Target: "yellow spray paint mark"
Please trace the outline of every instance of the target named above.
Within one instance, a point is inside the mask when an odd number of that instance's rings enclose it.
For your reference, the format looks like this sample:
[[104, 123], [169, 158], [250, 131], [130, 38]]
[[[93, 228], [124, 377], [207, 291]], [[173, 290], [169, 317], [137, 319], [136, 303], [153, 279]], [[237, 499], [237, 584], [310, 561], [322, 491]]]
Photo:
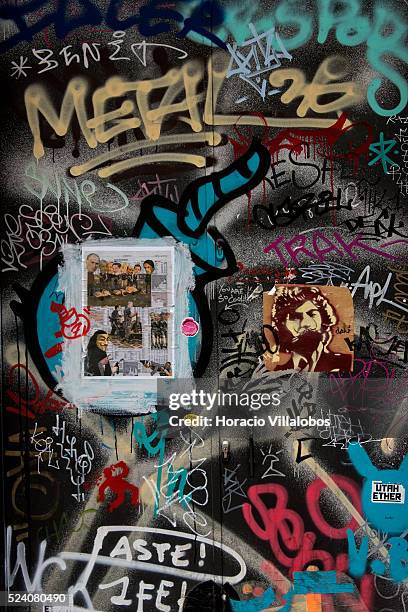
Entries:
[[[141, 128], [146, 140], [134, 142], [99, 155], [89, 162], [71, 168], [72, 176], [78, 176], [122, 154], [133, 152], [149, 146], [164, 146], [167, 138], [174, 138], [166, 143], [179, 145], [195, 142], [206, 142], [213, 147], [221, 143], [221, 136], [215, 132], [212, 142], [204, 127], [243, 125], [281, 128], [295, 127], [326, 128], [333, 124], [333, 118], [305, 117], [310, 110], [318, 114], [336, 113], [359, 102], [363, 95], [361, 86], [351, 81], [337, 82], [347, 74], [343, 58], [332, 56], [322, 61], [311, 83], [307, 83], [302, 70], [292, 68], [273, 71], [269, 78], [271, 85], [284, 87], [287, 81], [291, 82], [289, 88], [282, 91], [280, 98], [283, 104], [291, 103], [297, 98], [301, 99], [294, 118], [280, 118], [249, 115], [224, 115], [216, 112], [217, 102], [227, 74], [228, 56], [222, 52], [215, 52], [207, 64], [207, 88], [205, 93], [198, 93], [199, 86], [205, 77], [203, 65], [199, 60], [190, 60], [180, 68], [172, 68], [162, 77], [142, 81], [126, 81], [117, 76], [108, 79], [105, 85], [96, 89], [92, 95], [93, 117], [87, 117], [86, 100], [89, 90], [87, 80], [78, 76], [69, 82], [63, 98], [59, 114], [55, 108], [49, 94], [43, 85], [33, 84], [26, 88], [25, 101], [28, 122], [34, 139], [33, 152], [37, 160], [45, 155], [40, 128], [40, 114], [58, 136], [66, 136], [75, 112], [82, 133], [89, 147], [93, 149], [130, 130]], [[205, 167], [205, 157], [200, 155], [164, 153], [160, 152], [150, 156], [123, 160], [99, 171], [99, 176], [107, 178], [117, 173], [144, 163], [175, 161]], [[191, 132], [162, 136], [163, 122], [171, 116], [190, 128]], [[128, 94], [132, 97], [122, 102], [118, 109], [107, 111], [107, 105]], [[340, 95], [337, 99], [322, 104], [318, 98], [327, 93]], [[157, 107], [151, 108], [152, 100], [160, 90], [165, 90]], [[193, 135], [200, 136], [197, 140], [192, 139]]]

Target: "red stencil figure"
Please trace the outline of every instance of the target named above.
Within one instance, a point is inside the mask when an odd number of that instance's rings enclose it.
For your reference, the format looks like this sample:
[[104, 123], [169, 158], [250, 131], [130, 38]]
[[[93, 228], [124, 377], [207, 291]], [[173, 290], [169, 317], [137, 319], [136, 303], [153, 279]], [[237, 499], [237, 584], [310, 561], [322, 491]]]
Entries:
[[[51, 312], [57, 313], [60, 321], [61, 329], [55, 333], [55, 337], [59, 338], [62, 337], [69, 340], [76, 339], [87, 335], [90, 329], [89, 308], [84, 308], [84, 312], [85, 314], [77, 312], [76, 308], [72, 308], [68, 309], [62, 304], [52, 301], [50, 306]], [[58, 343], [49, 348], [45, 353], [46, 358], [50, 358], [54, 357], [63, 350], [63, 342], [58, 342]]]
[[131, 496], [130, 501], [132, 505], [137, 505], [139, 497], [139, 489], [125, 480], [129, 473], [129, 468], [125, 462], [121, 461], [104, 469], [103, 472], [105, 480], [99, 487], [98, 502], [105, 502], [105, 491], [109, 488], [112, 492], [116, 494], [116, 499], [109, 504], [108, 509], [110, 513], [125, 502], [125, 491], [128, 490]]
[[60, 320], [61, 330], [55, 334], [56, 338], [62, 336], [67, 339], [77, 339], [88, 334], [90, 327], [90, 321], [88, 316], [89, 312], [89, 308], [84, 308], [85, 314], [77, 312], [76, 308], [67, 309], [63, 304], [52, 302], [50, 307], [51, 311], [57, 313]]

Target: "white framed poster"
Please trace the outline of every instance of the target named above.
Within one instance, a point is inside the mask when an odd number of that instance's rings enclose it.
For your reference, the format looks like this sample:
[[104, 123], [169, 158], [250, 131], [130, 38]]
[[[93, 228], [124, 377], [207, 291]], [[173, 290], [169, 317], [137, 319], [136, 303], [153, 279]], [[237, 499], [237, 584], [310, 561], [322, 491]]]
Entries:
[[174, 248], [170, 246], [157, 246], [153, 248], [134, 246], [100, 246], [96, 248], [84, 246], [82, 250], [82, 310], [89, 312], [90, 329], [83, 341], [82, 376], [86, 377], [103, 378], [110, 376], [116, 378], [150, 378], [154, 376], [174, 377]]

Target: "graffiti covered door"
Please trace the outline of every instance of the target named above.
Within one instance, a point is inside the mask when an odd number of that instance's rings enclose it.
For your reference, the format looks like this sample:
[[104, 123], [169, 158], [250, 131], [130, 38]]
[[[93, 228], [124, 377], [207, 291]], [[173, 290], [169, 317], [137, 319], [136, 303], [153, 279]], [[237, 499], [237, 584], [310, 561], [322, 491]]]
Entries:
[[406, 411], [408, 282], [407, 277], [407, 4], [390, 0], [272, 0], [268, 2], [123, 0], [41, 0], [26, 2], [3, 1], [0, 5], [2, 98], [2, 319], [2, 498], [5, 562], [0, 606], [45, 612], [62, 610], [172, 612], [306, 610], [405, 611], [407, 604], [407, 436]]

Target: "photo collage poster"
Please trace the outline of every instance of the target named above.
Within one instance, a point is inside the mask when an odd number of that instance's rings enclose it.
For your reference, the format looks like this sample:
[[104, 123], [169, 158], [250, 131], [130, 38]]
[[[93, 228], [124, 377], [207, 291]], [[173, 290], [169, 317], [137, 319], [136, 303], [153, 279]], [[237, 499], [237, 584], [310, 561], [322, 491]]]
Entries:
[[114, 376], [120, 378], [149, 378], [153, 376], [173, 377], [174, 359], [174, 253], [172, 247], [155, 247], [153, 253], [151, 248], [143, 247], [84, 247], [82, 251], [82, 306], [89, 314], [91, 326], [88, 335], [83, 341], [84, 354], [82, 372], [85, 377], [99, 377]]

